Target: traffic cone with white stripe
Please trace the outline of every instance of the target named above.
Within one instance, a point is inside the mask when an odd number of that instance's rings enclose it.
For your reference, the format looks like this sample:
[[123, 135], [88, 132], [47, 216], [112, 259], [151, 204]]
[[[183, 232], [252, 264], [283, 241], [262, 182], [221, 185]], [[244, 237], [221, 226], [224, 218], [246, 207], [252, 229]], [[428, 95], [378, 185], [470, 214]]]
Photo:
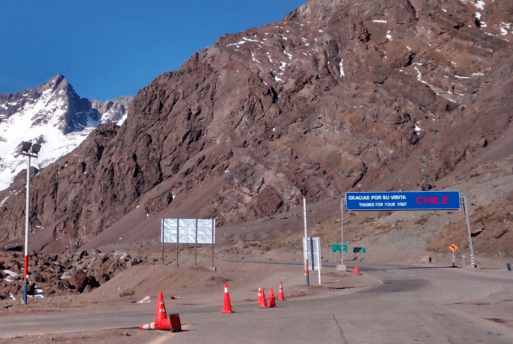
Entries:
[[267, 306], [266, 298], [265, 296], [265, 292], [262, 288], [261, 292], [260, 307], [262, 308], [266, 308]]
[[139, 329], [154, 330], [155, 328], [155, 323], [153, 322], [145, 325], [141, 325], [139, 328]]
[[269, 305], [268, 307], [270, 308], [277, 307], [275, 297], [273, 291], [272, 287], [271, 289], [270, 287], [269, 300]]
[[227, 284], [225, 284], [224, 287], [225, 287], [224, 298], [224, 305], [223, 309], [221, 313], [235, 313], [232, 311], [231, 304]]
[[282, 286], [282, 282], [280, 281], [279, 291], [278, 300], [283, 301], [285, 300]]
[[258, 292], [257, 301], [255, 302], [259, 303], [261, 302], [262, 292], [262, 291], [261, 287], [258, 288]]
[[163, 300], [163, 296], [162, 292], [159, 292], [157, 305], [155, 318], [155, 322], [159, 322], [165, 319], [167, 319], [167, 315], [164, 302]]

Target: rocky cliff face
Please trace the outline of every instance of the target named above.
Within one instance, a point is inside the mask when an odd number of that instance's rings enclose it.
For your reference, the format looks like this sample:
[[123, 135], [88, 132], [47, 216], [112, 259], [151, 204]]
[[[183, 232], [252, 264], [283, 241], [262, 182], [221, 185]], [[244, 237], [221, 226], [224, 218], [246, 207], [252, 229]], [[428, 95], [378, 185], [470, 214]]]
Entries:
[[131, 103], [134, 97], [128, 96], [124, 97], [120, 97], [113, 100], [108, 100], [104, 102], [93, 100], [89, 100], [91, 104], [91, 108], [97, 111], [101, 114], [101, 124], [107, 124], [115, 122], [120, 125], [126, 120], [126, 116]]
[[[376, 0], [372, 1], [312, 0], [277, 23], [218, 38], [216, 43], [191, 57], [178, 71], [161, 75], [138, 93], [121, 128], [101, 126], [77, 150], [44, 169], [34, 179], [32, 218], [43, 229], [35, 231], [39, 249], [55, 250], [80, 246], [100, 233], [123, 225], [129, 238], [151, 238], [159, 234], [158, 220], [163, 216], [216, 217], [218, 225], [238, 223], [278, 213], [297, 206], [304, 191], [311, 202], [339, 195], [348, 190], [415, 190], [436, 188], [438, 182], [462, 163], [467, 163], [501, 137], [510, 125], [513, 114], [508, 101], [513, 95], [511, 50], [513, 6], [509, 1]], [[20, 237], [23, 226], [23, 195], [8, 198], [0, 208], [2, 241]]]
[[58, 158], [69, 153], [82, 142], [93, 129], [101, 123], [107, 123], [116, 122], [120, 125], [125, 119], [132, 97], [122, 97], [111, 101], [101, 102], [79, 97], [72, 87], [62, 75], [58, 75], [42, 85], [36, 88], [9, 94], [0, 94], [0, 190], [7, 188], [16, 174], [20, 172], [26, 164], [25, 160], [19, 154], [19, 149], [22, 141], [29, 141], [43, 145], [39, 159], [32, 162], [40, 168], [47, 166]]

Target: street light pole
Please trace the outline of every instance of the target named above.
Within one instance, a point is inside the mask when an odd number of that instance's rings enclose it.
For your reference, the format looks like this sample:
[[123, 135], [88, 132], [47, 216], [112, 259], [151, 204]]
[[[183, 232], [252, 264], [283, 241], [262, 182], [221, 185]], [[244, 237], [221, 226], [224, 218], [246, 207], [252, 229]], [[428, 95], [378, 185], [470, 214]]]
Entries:
[[24, 247], [25, 251], [24, 258], [24, 278], [23, 299], [22, 304], [27, 305], [27, 286], [28, 282], [27, 278], [28, 270], [28, 245], [29, 225], [30, 195], [30, 174], [31, 156], [27, 154], [28, 160], [27, 176], [26, 187], [26, 210], [25, 233], [25, 243]]
[[33, 145], [29, 142], [22, 142], [22, 149], [21, 154], [27, 156], [28, 160], [26, 188], [26, 210], [25, 233], [25, 243], [24, 247], [25, 251], [24, 258], [24, 280], [23, 297], [22, 304], [26, 305], [27, 303], [28, 273], [28, 247], [29, 225], [30, 196], [30, 173], [31, 159], [32, 157], [37, 158], [41, 147], [38, 143]]

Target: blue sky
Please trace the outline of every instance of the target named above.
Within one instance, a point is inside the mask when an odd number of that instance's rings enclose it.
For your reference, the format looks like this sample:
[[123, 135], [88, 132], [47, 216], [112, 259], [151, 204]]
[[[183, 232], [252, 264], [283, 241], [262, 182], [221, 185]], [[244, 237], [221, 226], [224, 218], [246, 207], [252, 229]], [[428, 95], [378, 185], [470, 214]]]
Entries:
[[56, 75], [61, 74], [65, 76], [80, 96], [103, 101], [125, 95], [133, 95], [163, 72], [176, 70], [195, 52], [215, 42], [216, 38], [225, 33], [232, 33], [278, 21], [285, 15], [303, 4], [307, 0], [238, 0], [222, 1], [218, 0], [202, 1], [196, 0], [168, 1], [144, 0], [138, 1], [126, 0], [120, 1], [74, 0], [24, 1], [0, 0], [0, 93], [9, 93], [36, 87]]

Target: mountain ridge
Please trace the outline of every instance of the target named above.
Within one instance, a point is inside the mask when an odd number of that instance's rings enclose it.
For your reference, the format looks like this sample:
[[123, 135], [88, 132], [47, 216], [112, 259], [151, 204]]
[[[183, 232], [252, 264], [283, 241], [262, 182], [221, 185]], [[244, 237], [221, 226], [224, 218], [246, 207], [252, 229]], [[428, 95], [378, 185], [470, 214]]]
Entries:
[[[158, 236], [161, 217], [215, 218], [220, 227], [268, 218], [300, 207], [303, 192], [311, 203], [341, 196], [346, 190], [436, 190], [456, 168], [465, 165], [472, 167], [473, 160], [500, 141], [510, 126], [513, 114], [506, 100], [513, 97], [511, 44], [512, 32], [500, 23], [513, 22], [513, 5], [505, 1], [481, 2], [400, 0], [350, 1], [311, 0], [280, 22], [220, 37], [215, 44], [196, 53], [175, 72], [164, 73], [138, 92], [129, 110], [128, 118], [119, 129], [104, 125], [80, 147], [81, 156], [66, 156], [42, 171], [34, 180], [33, 219], [40, 222], [46, 234], [36, 235], [37, 247], [50, 252], [99, 245], [124, 240], [148, 240]], [[9, 198], [0, 213], [2, 238], [6, 242], [20, 236], [23, 225], [21, 214], [22, 197]], [[505, 149], [496, 159], [504, 158], [512, 153]], [[73, 182], [61, 177], [64, 172]]]
[[2, 157], [0, 164], [0, 189], [6, 188], [14, 177], [22, 169], [23, 161], [18, 157], [19, 146], [23, 140], [44, 145], [39, 159], [34, 162], [40, 169], [61, 156], [69, 152], [87, 137], [91, 130], [100, 123], [109, 123], [115, 121], [122, 121], [127, 111], [131, 101], [132, 97], [121, 97], [112, 101], [102, 102], [92, 101], [86, 98], [80, 98], [71, 85], [63, 75], [57, 75], [36, 88], [8, 94], [0, 94], [0, 150]]

